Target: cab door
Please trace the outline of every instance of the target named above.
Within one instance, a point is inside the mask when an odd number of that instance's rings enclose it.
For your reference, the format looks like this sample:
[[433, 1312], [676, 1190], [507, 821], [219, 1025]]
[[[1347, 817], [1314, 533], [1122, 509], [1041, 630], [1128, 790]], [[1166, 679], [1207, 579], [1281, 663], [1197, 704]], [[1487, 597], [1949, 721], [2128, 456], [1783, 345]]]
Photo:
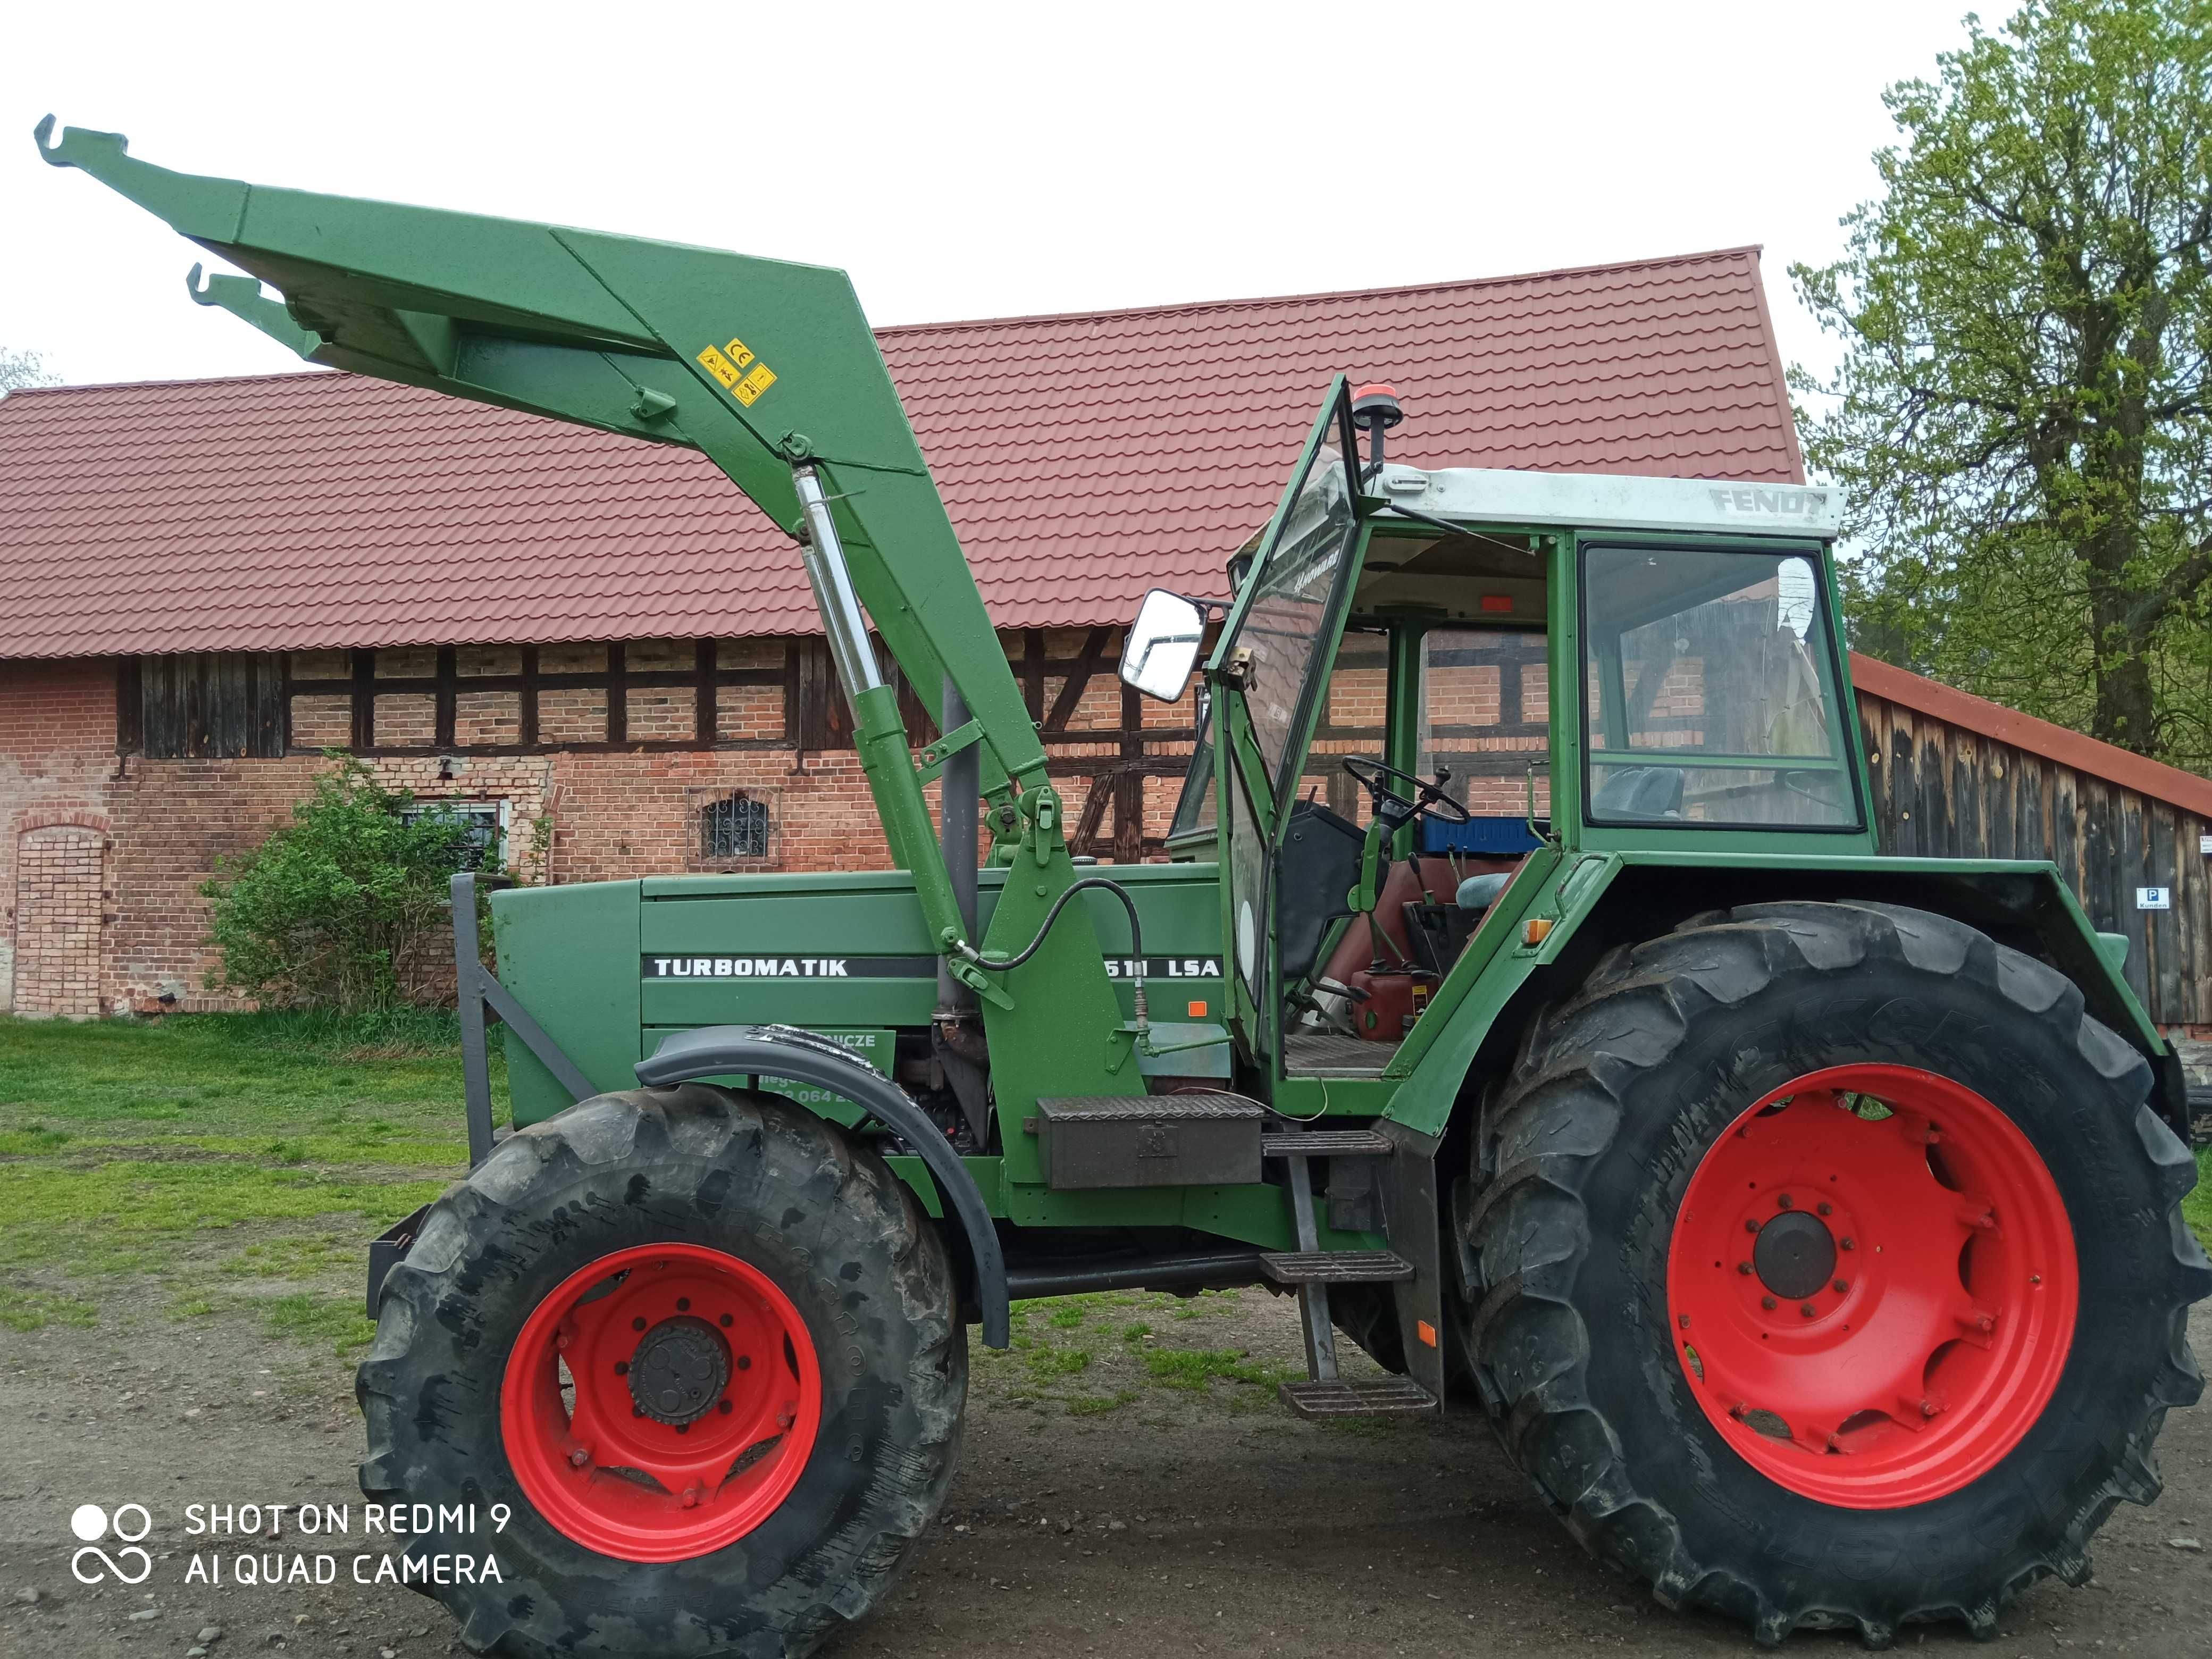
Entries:
[[1280, 999], [1270, 874], [1352, 596], [1363, 532], [1358, 455], [1345, 379], [1339, 376], [1322, 405], [1206, 671], [1214, 693], [1215, 775], [1221, 836], [1224, 928], [1231, 953], [1231, 1022], [1252, 1060], [1270, 1068], [1278, 1051]]

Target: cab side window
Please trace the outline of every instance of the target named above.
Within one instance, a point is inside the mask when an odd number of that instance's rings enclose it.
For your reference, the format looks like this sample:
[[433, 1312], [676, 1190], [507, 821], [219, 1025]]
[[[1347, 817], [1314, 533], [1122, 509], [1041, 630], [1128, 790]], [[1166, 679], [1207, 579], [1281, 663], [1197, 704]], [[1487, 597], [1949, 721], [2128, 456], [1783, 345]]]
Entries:
[[1476, 817], [1525, 817], [1530, 768], [1536, 766], [1536, 799], [1540, 815], [1549, 813], [1548, 672], [1545, 635], [1532, 629], [1437, 629], [1423, 637], [1419, 772], [1432, 776], [1440, 768], [1450, 771], [1447, 792]]

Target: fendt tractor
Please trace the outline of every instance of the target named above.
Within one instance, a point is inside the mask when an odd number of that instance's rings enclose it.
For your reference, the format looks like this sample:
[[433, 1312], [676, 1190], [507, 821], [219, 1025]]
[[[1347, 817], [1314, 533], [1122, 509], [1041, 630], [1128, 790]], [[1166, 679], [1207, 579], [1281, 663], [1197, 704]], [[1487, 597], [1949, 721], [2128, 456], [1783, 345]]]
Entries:
[[[1012, 1300], [1108, 1290], [1269, 1287], [1296, 1296], [1310, 1376], [1280, 1390], [1301, 1416], [1480, 1412], [1544, 1502], [1606, 1567], [1777, 1642], [1798, 1627], [1846, 1629], [1880, 1648], [1912, 1621], [1958, 1620], [1987, 1636], [2006, 1597], [2047, 1575], [2086, 1582], [2090, 1538], [2118, 1500], [2155, 1498], [2154, 1437], [2202, 1389], [2185, 1322], [2212, 1273], [2178, 1211], [2193, 1181], [2181, 1070], [2053, 866], [1880, 854], [1831, 568], [1839, 502], [1821, 487], [1401, 465], [1383, 456], [1400, 407], [1386, 388], [1328, 388], [1272, 520], [1234, 560], [1227, 607], [1153, 590], [1129, 629], [1121, 676], [1150, 697], [1181, 701], [1202, 654], [1194, 756], [1161, 864], [1074, 859], [1067, 805], [852, 287], [838, 270], [610, 234], [299, 192], [167, 171], [50, 118], [38, 141], [250, 275], [191, 275], [187, 288], [321, 364], [702, 452], [798, 544], [895, 870], [647, 877], [493, 894], [496, 975], [479, 963], [471, 877], [455, 902], [471, 1170], [372, 1247], [363, 1492], [380, 1500], [508, 1510], [497, 1583], [434, 1583], [472, 1650], [514, 1655], [802, 1655], [880, 1601], [945, 1497], [962, 1433], [969, 1327], [1006, 1346]], [[1518, 748], [1468, 736], [1502, 640], [1550, 693]], [[1379, 746], [1324, 720], [1337, 674], [1388, 690]], [[514, 1130], [495, 1139], [483, 1048], [489, 1017], [505, 1030]], [[890, 665], [942, 698], [935, 735], [910, 744]], [[434, 1529], [408, 1544], [418, 1557], [480, 1551], [476, 1538]], [[1343, 1335], [1380, 1364], [1340, 1368]]]

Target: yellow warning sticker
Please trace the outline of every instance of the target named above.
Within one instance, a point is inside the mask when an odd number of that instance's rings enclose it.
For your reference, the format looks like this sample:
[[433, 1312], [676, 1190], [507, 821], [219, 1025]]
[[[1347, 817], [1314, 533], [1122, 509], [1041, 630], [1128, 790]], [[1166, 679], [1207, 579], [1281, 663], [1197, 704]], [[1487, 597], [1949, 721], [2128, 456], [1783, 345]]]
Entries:
[[776, 381], [777, 376], [739, 339], [732, 337], [723, 347], [706, 346], [696, 359], [741, 405], [749, 407]]
[[775, 383], [777, 377], [764, 363], [756, 362], [738, 385], [732, 388], [732, 395], [744, 405], [750, 406]]
[[709, 345], [698, 355], [697, 360], [720, 384], [734, 392], [738, 385], [741, 376], [741, 369], [732, 362], [714, 346]]

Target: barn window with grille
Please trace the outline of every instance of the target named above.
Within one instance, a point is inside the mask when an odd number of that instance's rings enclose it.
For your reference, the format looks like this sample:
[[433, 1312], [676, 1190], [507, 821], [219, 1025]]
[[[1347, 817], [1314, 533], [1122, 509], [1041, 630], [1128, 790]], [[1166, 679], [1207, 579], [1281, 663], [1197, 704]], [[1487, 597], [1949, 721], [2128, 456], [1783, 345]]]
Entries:
[[700, 855], [706, 860], [763, 860], [769, 854], [770, 823], [768, 802], [739, 790], [724, 798], [710, 800], [698, 809]]
[[402, 820], [411, 824], [427, 820], [437, 823], [450, 830], [453, 866], [457, 871], [496, 871], [502, 868], [507, 803], [501, 801], [447, 801], [417, 802], [402, 809]]

